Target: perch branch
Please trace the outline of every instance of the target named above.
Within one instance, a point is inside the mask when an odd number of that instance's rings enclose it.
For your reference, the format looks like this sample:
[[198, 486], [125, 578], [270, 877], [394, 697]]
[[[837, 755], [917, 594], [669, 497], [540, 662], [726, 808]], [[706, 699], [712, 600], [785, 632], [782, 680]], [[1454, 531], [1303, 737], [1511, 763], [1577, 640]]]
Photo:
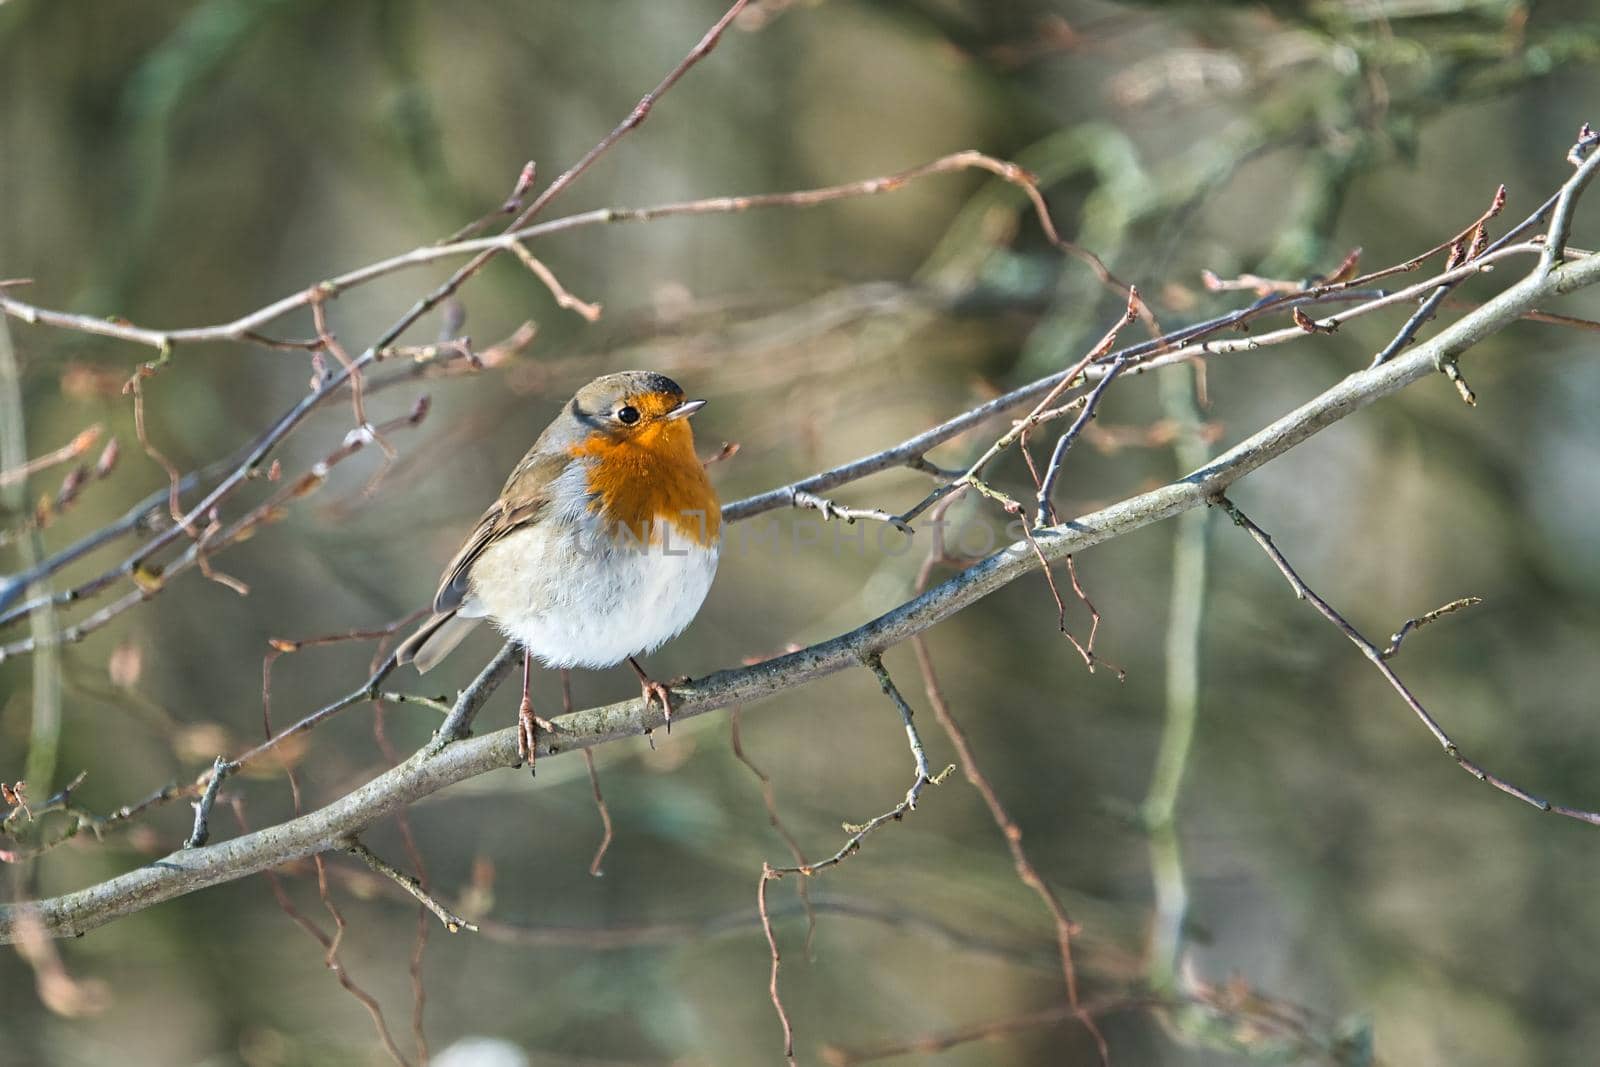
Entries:
[[[845, 634], [742, 669], [723, 671], [677, 689], [674, 717], [682, 721], [734, 703], [747, 703], [848, 668], [942, 621], [1040, 566], [1040, 557], [1050, 562], [1211, 502], [1236, 481], [1338, 421], [1438, 371], [1443, 364], [1519, 319], [1528, 310], [1600, 281], [1600, 254], [1539, 267], [1476, 309], [1385, 364], [1353, 373], [1183, 478], [1034, 534], [1039, 557], [1025, 544], [1013, 544], [907, 602]], [[75, 935], [174, 897], [334, 849], [381, 818], [452, 783], [518, 763], [514, 727], [484, 735], [425, 747], [406, 761], [316, 811], [226, 842], [183, 851], [84, 889], [56, 897], [0, 907], [0, 940], [13, 940], [32, 916], [55, 936]], [[546, 739], [565, 754], [664, 726], [659, 709], [636, 699], [562, 716]], [[462, 694], [450, 718], [468, 721], [500, 681], [492, 678]], [[784, 487], [773, 506], [788, 506], [794, 487]], [[1599, 153], [1588, 160], [1573, 181], [1600, 158]], [[884, 464], [901, 465], [915, 451]]]

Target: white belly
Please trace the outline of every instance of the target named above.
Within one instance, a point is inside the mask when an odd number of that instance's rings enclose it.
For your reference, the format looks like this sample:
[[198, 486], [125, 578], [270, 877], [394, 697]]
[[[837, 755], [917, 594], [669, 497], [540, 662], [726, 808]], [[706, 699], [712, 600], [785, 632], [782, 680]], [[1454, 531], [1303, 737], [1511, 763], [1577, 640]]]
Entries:
[[485, 550], [472, 569], [471, 592], [460, 612], [466, 617], [486, 616], [505, 636], [522, 644], [548, 667], [613, 667], [628, 657], [652, 651], [685, 629], [703, 604], [717, 568], [718, 546], [700, 547], [674, 531], [661, 544], [645, 547], [572, 532], [552, 533], [537, 525], [513, 532]]

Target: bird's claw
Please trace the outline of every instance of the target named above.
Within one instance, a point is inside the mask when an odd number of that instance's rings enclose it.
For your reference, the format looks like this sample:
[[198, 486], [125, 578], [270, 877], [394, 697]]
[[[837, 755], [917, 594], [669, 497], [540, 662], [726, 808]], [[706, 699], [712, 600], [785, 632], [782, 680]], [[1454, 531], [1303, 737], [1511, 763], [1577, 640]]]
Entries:
[[653, 700], [659, 702], [663, 711], [667, 733], [671, 732], [673, 706], [670, 690], [666, 684], [646, 677], [641, 677], [641, 696], [647, 711]]
[[519, 707], [517, 723], [517, 743], [519, 760], [528, 766], [531, 774], [536, 774], [535, 762], [537, 750], [537, 738], [538, 720], [530, 700], [525, 696]]

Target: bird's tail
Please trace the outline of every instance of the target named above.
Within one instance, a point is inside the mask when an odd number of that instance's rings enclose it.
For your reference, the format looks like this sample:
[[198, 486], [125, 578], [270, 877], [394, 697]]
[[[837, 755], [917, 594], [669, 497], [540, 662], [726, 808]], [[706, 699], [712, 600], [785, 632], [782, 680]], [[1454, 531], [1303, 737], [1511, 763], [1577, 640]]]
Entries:
[[480, 620], [462, 616], [454, 611], [431, 616], [396, 652], [398, 664], [414, 663], [419, 673], [427, 673], [455, 648]]

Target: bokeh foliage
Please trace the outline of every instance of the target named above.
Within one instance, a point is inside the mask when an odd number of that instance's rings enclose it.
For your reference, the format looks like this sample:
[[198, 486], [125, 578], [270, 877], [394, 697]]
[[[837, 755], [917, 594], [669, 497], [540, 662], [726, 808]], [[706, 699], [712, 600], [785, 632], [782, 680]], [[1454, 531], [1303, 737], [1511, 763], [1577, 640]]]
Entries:
[[[823, 2], [775, 3], [737, 30], [564, 204], [564, 210], [796, 188], [890, 172], [969, 146], [1018, 161], [1041, 176], [1062, 232], [1099, 253], [1173, 324], [1232, 305], [1199, 284], [1200, 272], [1315, 276], [1360, 245], [1367, 266], [1405, 259], [1469, 222], [1503, 181], [1519, 217], [1567, 174], [1561, 155], [1596, 95], [1600, 25], [1584, 0], [1337, 0], [1279, 3]], [[1116, 314], [1116, 300], [1042, 240], [1014, 192], [973, 175], [825, 208], [577, 231], [538, 247], [571, 290], [606, 307], [597, 327], [562, 312], [515, 264], [496, 264], [464, 293], [468, 332], [483, 342], [537, 317], [540, 340], [512, 367], [427, 385], [436, 407], [374, 496], [372, 455], [218, 565], [252, 585], [248, 599], [194, 575], [58, 659], [64, 691], [53, 784], [88, 770], [81, 800], [105, 811], [258, 736], [266, 641], [377, 625], [421, 604], [457, 539], [560, 400], [589, 375], [629, 365], [662, 367], [710, 401], [700, 432], [743, 447], [717, 474], [729, 499], [883, 446], [1079, 354]], [[721, 10], [702, 0], [605, 4], [11, 0], [0, 14], [0, 277], [33, 276], [28, 300], [161, 327], [218, 322], [346, 268], [443, 236], [500, 201], [530, 156], [548, 179], [608, 130]], [[1596, 1041], [1592, 830], [1543, 818], [1461, 776], [1349, 646], [1298, 602], [1242, 534], [1209, 530], [1196, 729], [1173, 819], [1190, 897], [1187, 974], [1304, 1011], [1301, 1042], [1216, 1014], [1124, 1012], [1104, 1023], [1116, 1063], [1364, 1062], [1461, 1064], [1580, 1062]], [[1474, 410], [1440, 380], [1385, 402], [1251, 476], [1235, 494], [1320, 591], [1372, 634], [1465, 593], [1487, 603], [1409, 639], [1400, 667], [1465, 746], [1515, 780], [1593, 808], [1600, 484], [1594, 478], [1600, 381], [1588, 335], [1528, 323], [1473, 354]], [[451, 895], [492, 869], [492, 916], [517, 925], [609, 928], [739, 917], [718, 933], [611, 951], [433, 935], [424, 969], [434, 1047], [477, 1033], [510, 1038], [541, 1062], [774, 1062], [778, 1047], [761, 932], [748, 923], [761, 860], [787, 858], [717, 715], [649, 745], [609, 746], [599, 767], [619, 830], [602, 880], [586, 874], [598, 823], [577, 762], [471, 782], [412, 814], [434, 887]], [[1097, 548], [1077, 562], [1104, 619], [1098, 649], [1128, 673], [1087, 672], [1058, 632], [1043, 582], [1023, 581], [933, 632], [930, 643], [951, 701], [1040, 865], [1085, 928], [1079, 962], [1089, 994], [1137, 988], [1150, 977], [1151, 853], [1141, 816], [1165, 719], [1174, 528]], [[792, 906], [781, 921], [785, 992], [803, 1052], [914, 1036], [1060, 1002], [1049, 929], [972, 790], [955, 778], [811, 891], [943, 924], [982, 942], [965, 948], [922, 927], [823, 914], [809, 960]], [[256, 878], [166, 904], [63, 948], [72, 973], [106, 982], [110, 1006], [82, 1019], [47, 1012], [15, 955], [0, 957], [0, 1043], [24, 1064], [376, 1062], [371, 1026]], [[814, 856], [904, 789], [906, 754], [894, 712], [863, 670], [744, 709], [745, 748], [774, 777], [784, 818]], [[657, 661], [693, 675], [840, 631], [904, 599], [917, 561], [823, 542], [779, 560], [731, 552], [702, 618]], [[101, 525], [162, 481], [136, 446], [121, 380], [146, 351], [14, 324], [29, 448], [43, 452], [97, 421], [126, 443], [122, 470], [0, 567]], [[186, 468], [223, 454], [304, 392], [309, 366], [297, 353], [222, 345], [184, 350], [148, 387], [152, 436]], [[1398, 315], [1301, 346], [1215, 360], [1202, 417], [1231, 442], [1364, 363], [1398, 326]], [[334, 884], [351, 922], [346, 963], [405, 1031], [412, 911], [355, 874]], [[98, 844], [81, 842], [7, 874], [16, 892], [58, 892], [146, 860], [182, 840], [184, 811]], [[1180, 473], [1171, 447], [1076, 450], [1061, 493], [1068, 512]], [[335, 795], [382, 765], [368, 710], [319, 731], [299, 768], [308, 803]], [[271, 699], [280, 718], [310, 708], [363, 674], [370, 649], [345, 646], [278, 659]], [[1090, 1062], [1083, 1034], [1066, 1024], [945, 1052], [950, 1064]], [[340, 338], [360, 345], [440, 275], [426, 270], [343, 296], [331, 309]], [[0, 665], [0, 779], [23, 777], [37, 677], [27, 661]], [[1112, 393], [1102, 423], [1147, 426], [1183, 402], [1144, 377]], [[350, 412], [331, 404], [283, 455], [296, 470], [338, 443]], [[847, 490], [844, 500], [894, 509], [922, 495], [924, 479], [900, 472]], [[281, 775], [241, 785], [255, 826], [291, 811]], [[580, 701], [625, 696], [634, 683], [619, 672], [575, 679]], [[422, 742], [430, 724], [404, 707], [387, 713], [387, 733], [403, 748]], [[426, 690], [464, 682], [493, 644], [472, 642]], [[912, 658], [901, 649], [887, 663], [920, 708]], [[306, 869], [286, 879], [302, 909], [319, 908]], [[376, 414], [406, 411], [414, 392], [375, 398]], [[373, 843], [398, 858], [389, 827]]]

